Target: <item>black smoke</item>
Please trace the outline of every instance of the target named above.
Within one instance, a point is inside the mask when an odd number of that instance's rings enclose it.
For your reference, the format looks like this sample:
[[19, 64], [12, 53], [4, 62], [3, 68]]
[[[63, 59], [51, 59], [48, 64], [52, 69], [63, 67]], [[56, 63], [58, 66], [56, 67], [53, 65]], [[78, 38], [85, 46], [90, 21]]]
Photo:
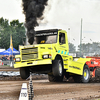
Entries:
[[44, 11], [46, 4], [47, 6], [47, 1], [49, 0], [22, 0], [23, 4], [23, 12], [25, 15], [25, 26], [27, 29], [28, 42], [31, 44], [33, 44], [34, 40], [35, 31], [34, 28], [39, 25], [37, 21], [39, 19], [44, 19], [42, 18], [43, 12]]

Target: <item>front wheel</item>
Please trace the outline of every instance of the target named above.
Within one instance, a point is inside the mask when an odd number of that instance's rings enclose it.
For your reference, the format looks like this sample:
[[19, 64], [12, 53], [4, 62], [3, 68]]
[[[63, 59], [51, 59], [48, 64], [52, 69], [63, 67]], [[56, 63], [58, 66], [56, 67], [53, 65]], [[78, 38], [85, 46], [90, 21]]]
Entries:
[[27, 79], [29, 77], [30, 73], [29, 68], [25, 67], [21, 67], [23, 68], [20, 68], [20, 75], [22, 79]]
[[64, 74], [63, 65], [61, 60], [54, 60], [52, 66], [52, 73], [50, 74], [48, 74], [48, 78], [50, 82], [62, 82], [63, 80]]
[[88, 65], [85, 65], [83, 69], [83, 75], [74, 75], [73, 78], [75, 82], [80, 83], [80, 82], [83, 83], [88, 83], [90, 79], [90, 71]]
[[63, 76], [63, 66], [61, 60], [55, 60], [54, 62], [53, 60], [52, 70], [53, 74], [55, 77], [59, 77]]

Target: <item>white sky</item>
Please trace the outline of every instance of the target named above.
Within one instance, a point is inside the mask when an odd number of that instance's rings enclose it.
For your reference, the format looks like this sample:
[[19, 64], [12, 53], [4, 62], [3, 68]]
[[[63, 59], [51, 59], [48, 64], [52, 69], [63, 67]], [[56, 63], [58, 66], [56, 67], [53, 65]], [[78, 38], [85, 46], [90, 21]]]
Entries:
[[21, 5], [22, 7], [21, 0], [0, 0], [0, 17], [2, 17], [8, 19], [10, 21], [14, 20], [15, 19], [19, 19], [20, 22], [24, 22], [25, 18], [23, 12], [22, 14], [22, 9]]
[[[90, 42], [90, 44], [93, 40], [93, 42], [100, 42], [100, 0], [49, 0], [49, 4], [46, 8], [44, 16], [45, 16], [45, 19], [41, 22], [40, 26], [35, 29], [43, 29], [58, 28], [66, 30], [68, 33], [69, 41], [75, 44], [75, 45], [79, 45], [80, 41], [80, 34], [81, 20], [82, 17], [83, 21], [83, 31], [82, 35], [83, 41], [81, 42], [85, 43]], [[0, 17], [3, 17], [10, 20], [10, 21], [15, 19], [19, 19], [20, 22], [24, 22], [25, 20], [24, 14], [22, 13], [21, 0], [0, 0]], [[70, 31], [67, 29], [70, 28]], [[90, 39], [92, 40], [91, 42]]]

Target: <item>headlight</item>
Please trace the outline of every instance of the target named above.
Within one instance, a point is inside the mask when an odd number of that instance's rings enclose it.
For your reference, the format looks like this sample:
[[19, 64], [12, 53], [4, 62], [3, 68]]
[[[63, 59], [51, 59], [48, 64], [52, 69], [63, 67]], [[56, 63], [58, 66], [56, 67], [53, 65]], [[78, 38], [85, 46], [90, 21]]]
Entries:
[[51, 54], [45, 54], [47, 55], [43, 55], [42, 58], [44, 59], [51, 58]]
[[15, 58], [15, 62], [20, 62], [22, 60], [19, 58]]

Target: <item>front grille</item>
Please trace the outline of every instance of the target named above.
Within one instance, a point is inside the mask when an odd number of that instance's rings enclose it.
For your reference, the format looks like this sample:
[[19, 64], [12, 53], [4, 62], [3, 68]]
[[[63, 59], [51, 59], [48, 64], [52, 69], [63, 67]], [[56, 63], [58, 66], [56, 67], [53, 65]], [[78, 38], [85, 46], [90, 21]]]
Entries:
[[22, 54], [26, 54], [33, 53], [37, 53], [38, 52], [38, 48], [31, 48], [27, 49], [22, 49]]
[[38, 58], [38, 54], [28, 54], [26, 55], [22, 55], [22, 60], [25, 60], [36, 59]]
[[22, 49], [22, 60], [29, 60], [38, 59], [38, 48], [30, 48], [26, 49]]

